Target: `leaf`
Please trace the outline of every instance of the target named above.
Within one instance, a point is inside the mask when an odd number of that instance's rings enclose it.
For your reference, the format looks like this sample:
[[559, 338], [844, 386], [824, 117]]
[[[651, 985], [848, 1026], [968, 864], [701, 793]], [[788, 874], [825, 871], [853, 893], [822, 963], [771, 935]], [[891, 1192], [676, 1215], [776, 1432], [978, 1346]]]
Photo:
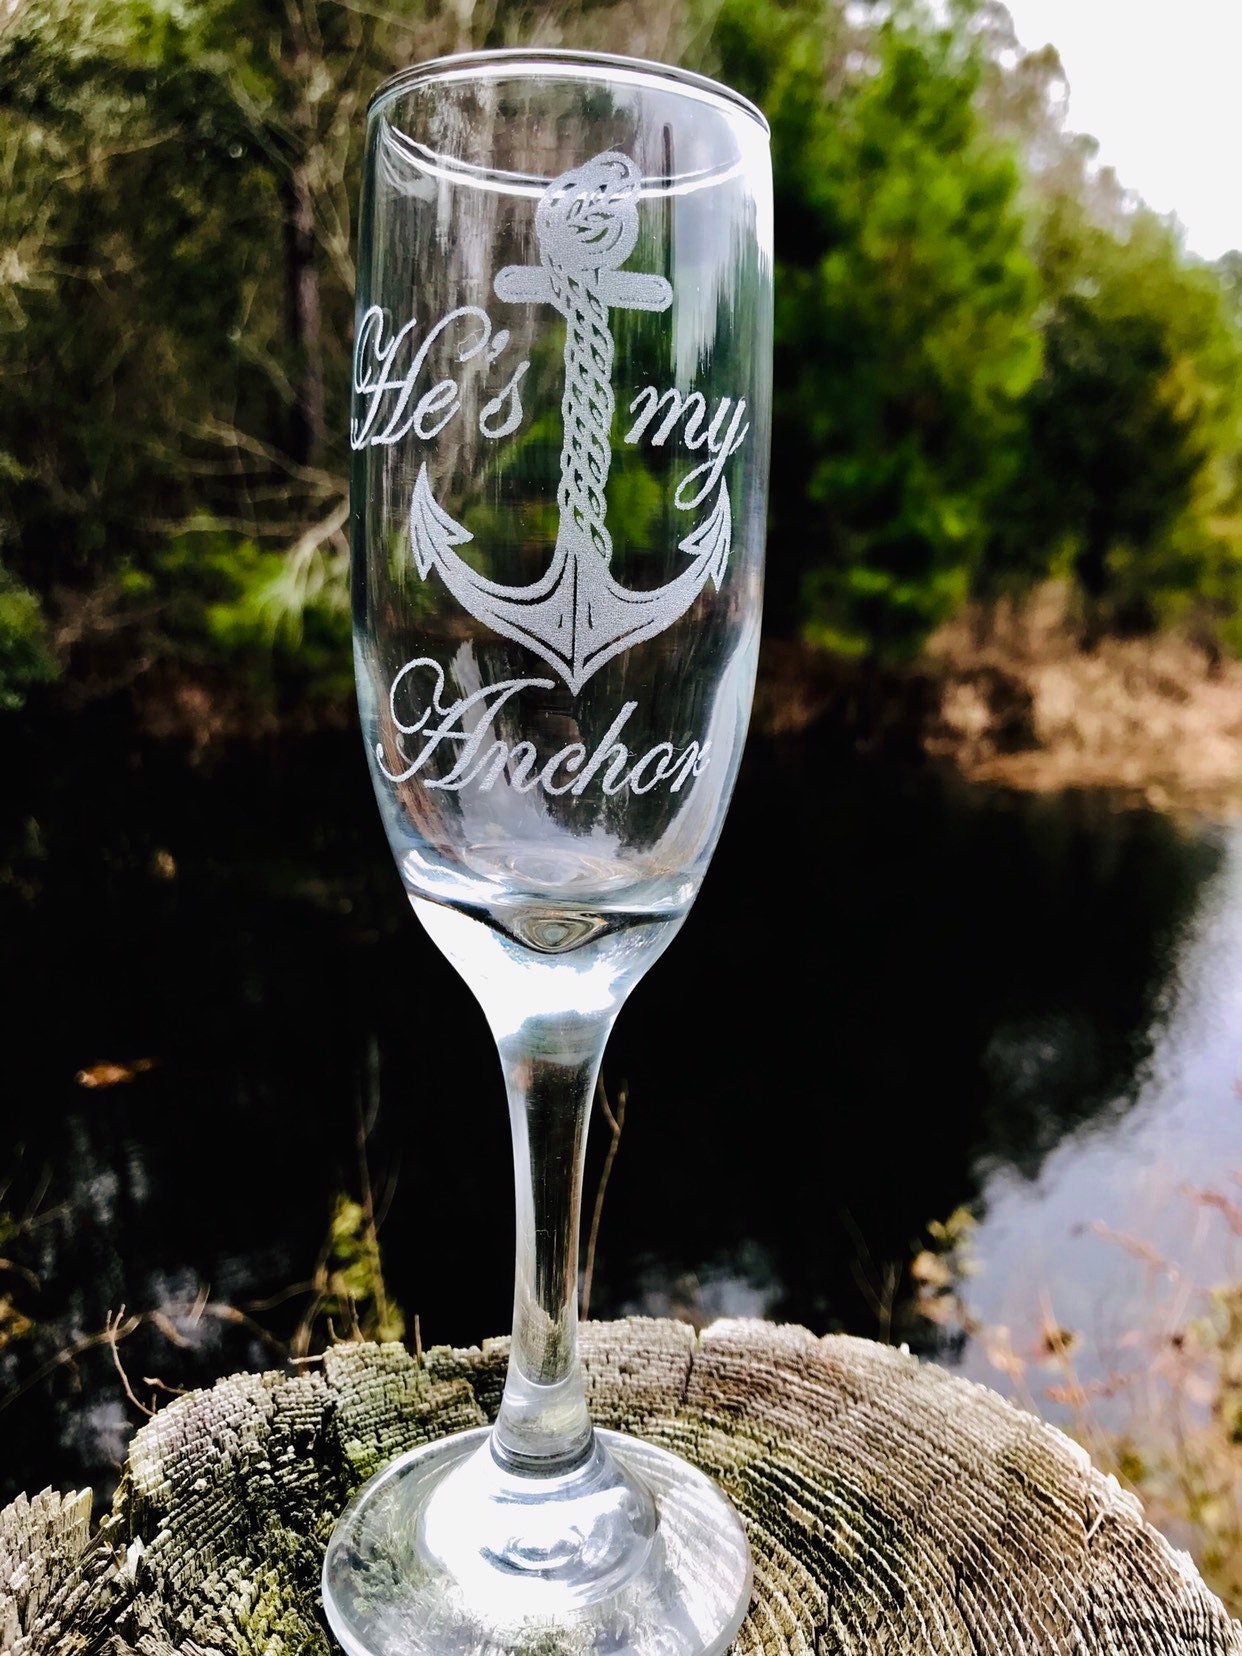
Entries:
[[948, 1288], [953, 1282], [953, 1272], [945, 1258], [929, 1250], [923, 1250], [915, 1257], [910, 1267], [911, 1275], [919, 1282], [936, 1288]]
[[1070, 1356], [1080, 1343], [1078, 1334], [1071, 1330], [1048, 1322], [1041, 1331], [1040, 1342], [1040, 1352], [1044, 1359], [1054, 1361], [1061, 1360]]
[[944, 1327], [954, 1326], [962, 1321], [959, 1303], [953, 1295], [920, 1295], [916, 1300], [914, 1308], [918, 1315], [937, 1326]]
[[17, 1308], [9, 1295], [0, 1295], [0, 1350], [29, 1333], [34, 1327], [33, 1321]]
[[75, 1078], [78, 1085], [90, 1089], [107, 1088], [131, 1082], [136, 1076], [155, 1068], [158, 1061], [152, 1058], [141, 1058], [125, 1064], [108, 1061], [101, 1061], [79, 1071]]

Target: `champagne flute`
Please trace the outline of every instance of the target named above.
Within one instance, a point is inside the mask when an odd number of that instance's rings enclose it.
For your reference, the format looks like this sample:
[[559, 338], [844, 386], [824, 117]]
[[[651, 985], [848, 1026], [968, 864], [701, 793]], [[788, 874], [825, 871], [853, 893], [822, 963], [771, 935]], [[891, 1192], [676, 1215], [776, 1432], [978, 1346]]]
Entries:
[[749, 1603], [752, 1565], [739, 1519], [718, 1486], [669, 1450], [591, 1425], [577, 1343], [578, 1240], [586, 1126], [604, 1045], [627, 993], [674, 939], [699, 889], [732, 792], [750, 712], [760, 621], [771, 370], [771, 189], [767, 123], [745, 99], [707, 79], [666, 66], [589, 54], [531, 50], [469, 54], [419, 66], [388, 81], [370, 105], [362, 208], [351, 432], [355, 667], [364, 738], [382, 818], [414, 913], [481, 1002], [501, 1057], [513, 1135], [517, 1228], [513, 1329], [506, 1384], [495, 1427], [440, 1440], [395, 1460], [359, 1491], [337, 1524], [324, 1561], [324, 1611], [349, 1656], [517, 1651], [696, 1656], [725, 1649]]

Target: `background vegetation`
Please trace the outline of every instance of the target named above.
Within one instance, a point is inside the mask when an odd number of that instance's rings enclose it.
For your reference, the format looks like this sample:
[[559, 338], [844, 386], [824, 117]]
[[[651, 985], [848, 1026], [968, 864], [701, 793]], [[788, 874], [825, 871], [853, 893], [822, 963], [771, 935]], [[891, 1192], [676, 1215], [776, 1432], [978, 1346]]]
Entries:
[[344, 399], [351, 328], [351, 229], [365, 100], [380, 78], [403, 63], [459, 47], [535, 41], [626, 48], [720, 74], [759, 101], [771, 119], [778, 201], [778, 346], [771, 624], [849, 657], [905, 658], [966, 602], [1057, 576], [1070, 583], [1090, 627], [1135, 631], [1178, 622], [1226, 650], [1242, 646], [1242, 257], [1207, 266], [1186, 255], [1176, 226], [1153, 215], [1092, 163], [1093, 145], [1064, 131], [1065, 87], [1055, 52], [1023, 53], [996, 0], [844, 2], [840, 0], [600, 0], [548, 7], [493, 0], [11, 0], [0, 50], [0, 703], [9, 708], [58, 675], [62, 699], [127, 691], [148, 711], [204, 713], [232, 700], [309, 720], [346, 701]]
[[[352, 227], [366, 98], [392, 69], [448, 50], [522, 42], [583, 45], [684, 62], [742, 88], [771, 118], [777, 191], [778, 327], [769, 625], [847, 660], [909, 661], [942, 623], [1056, 578], [1088, 637], [1176, 630], [1211, 652], [1242, 654], [1242, 253], [1207, 266], [1095, 162], [1092, 141], [1066, 131], [1066, 86], [1054, 51], [1023, 52], [993, 0], [0, 0], [0, 710], [70, 710], [109, 699], [154, 731], [322, 724], [348, 708], [345, 402], [352, 323]], [[391, 880], [387, 851], [322, 825], [325, 788], [313, 754], [273, 774], [195, 793], [153, 764], [123, 772], [8, 718], [0, 733], [42, 753], [39, 787], [12, 789], [0, 894], [11, 900], [6, 981], [25, 1116], [54, 1122], [30, 1159], [57, 1166], [51, 1213], [1, 1191], [0, 1404], [55, 1396], [63, 1412], [7, 1417], [10, 1444], [57, 1445], [66, 1483], [98, 1470], [102, 1413], [87, 1444], [71, 1379], [104, 1392], [109, 1355], [141, 1381], [145, 1366], [187, 1385], [354, 1331], [399, 1333], [404, 1317], [384, 1278], [364, 1153], [354, 1198], [334, 1198], [323, 1245], [298, 1233], [291, 1204], [251, 1237], [271, 1184], [262, 1154], [238, 1187], [233, 1142], [264, 1123], [288, 1189], [289, 1124], [327, 1120], [369, 998], [404, 995], [407, 941], [388, 884], [367, 896], [366, 856]], [[884, 1122], [885, 1146], [852, 1162], [810, 1076], [802, 1129], [828, 1121], [796, 1236], [817, 1296], [795, 1302], [808, 1319], [838, 1314], [825, 1212], [849, 1199], [889, 1238], [879, 1329], [887, 1338], [905, 1266], [896, 1258], [925, 1163], [967, 1158], [967, 1135], [1001, 1119], [1000, 1160], [1066, 1135], [1115, 1091], [1108, 1044], [1154, 1016], [1138, 986], [1163, 971], [1155, 944], [1200, 900], [1203, 853], [1164, 824], [1079, 834], [1069, 813], [1013, 827], [1007, 806], [978, 829], [889, 779], [852, 780], [836, 769], [833, 813], [808, 810], [801, 859], [816, 924], [775, 933], [801, 964], [806, 929], [833, 940], [795, 979], [788, 1045], [833, 1017], [833, 1099]], [[1188, 1540], [1234, 1608], [1242, 1607], [1242, 1316], [1235, 1274], [1152, 1340], [1155, 1403], [1124, 1432], [1092, 1425], [1063, 1330], [1040, 1331], [1013, 1384], [1051, 1362], [1096, 1457], [1145, 1492], [1157, 1519]], [[1082, 754], [1117, 725], [1125, 753], [1220, 748], [1237, 704], [1204, 700], [1197, 726], [1171, 723], [1164, 702], [1190, 678], [1185, 637], [1162, 640], [1161, 700], [1135, 697], [1145, 643], [1111, 638], [1061, 669], [1061, 746]], [[914, 1308], [936, 1329], [957, 1306], [962, 1209], [914, 1258]], [[95, 1063], [113, 1050], [161, 1054], [117, 1129], [100, 1107], [88, 1130], [64, 1086], [121, 1090], [149, 1063]], [[821, 691], [803, 674], [769, 694], [768, 728], [793, 728]], [[960, 689], [962, 729], [991, 729], [979, 709], [1023, 645]], [[429, 1292], [420, 1214], [395, 1283], [404, 1305]], [[395, 1085], [411, 1068], [405, 1003], [383, 1015]], [[233, 1251], [231, 1299], [199, 1293], [189, 1273]], [[268, 1291], [282, 1232], [308, 1280]], [[1129, 698], [1116, 710], [1091, 685], [1114, 652]], [[986, 1068], [1007, 1050], [1035, 1054], [1007, 1093]], [[741, 861], [724, 927], [703, 934], [714, 958], [734, 943]], [[766, 1182], [738, 1118], [748, 1201]], [[211, 1186], [211, 1229], [194, 1230], [190, 1192]], [[736, 840], [748, 846], [772, 831], [766, 802]], [[325, 1139], [308, 1137], [303, 1166], [329, 1165]], [[1040, 710], [1015, 703], [1019, 748]], [[917, 1055], [918, 1086], [899, 1065], [901, 1045]], [[147, 1308], [97, 1319], [96, 1302]], [[256, 1338], [254, 1353], [210, 1340]]]

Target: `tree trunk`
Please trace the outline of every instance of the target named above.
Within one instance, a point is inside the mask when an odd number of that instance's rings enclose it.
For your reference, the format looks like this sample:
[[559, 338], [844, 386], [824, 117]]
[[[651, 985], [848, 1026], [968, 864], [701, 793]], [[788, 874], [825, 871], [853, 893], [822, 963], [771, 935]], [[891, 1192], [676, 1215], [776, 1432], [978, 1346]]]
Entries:
[[325, 433], [325, 392], [320, 284], [315, 223], [315, 198], [312, 166], [315, 140], [314, 114], [307, 97], [313, 71], [312, 53], [303, 23], [291, 12], [294, 22], [291, 50], [287, 53], [287, 82], [293, 88], [294, 102], [291, 119], [297, 149], [283, 191], [285, 210], [285, 251], [288, 321], [294, 354], [296, 399], [290, 445], [291, 457], [302, 464], [317, 464], [322, 456]]
[[[1181, 1555], [1143, 1522], [1139, 1505], [1067, 1438], [987, 1391], [887, 1347], [757, 1323], [718, 1323], [699, 1337], [682, 1324], [634, 1320], [583, 1329], [586, 1381], [596, 1422], [636, 1433], [681, 1452], [722, 1483], [746, 1520], [755, 1560], [755, 1595], [734, 1652], [757, 1656], [1242, 1656], [1242, 1634]], [[351, 1491], [389, 1458], [424, 1441], [493, 1419], [505, 1380], [506, 1341], [464, 1351], [432, 1350], [420, 1366], [400, 1346], [341, 1346], [298, 1375], [241, 1375], [173, 1402], [135, 1436], [112, 1514], [90, 1545], [83, 1497], [22, 1499], [0, 1514], [0, 1651], [22, 1656], [325, 1656], [333, 1648], [318, 1616], [318, 1577], [330, 1525]], [[541, 1656], [559, 1656], [555, 1642], [543, 1639]]]

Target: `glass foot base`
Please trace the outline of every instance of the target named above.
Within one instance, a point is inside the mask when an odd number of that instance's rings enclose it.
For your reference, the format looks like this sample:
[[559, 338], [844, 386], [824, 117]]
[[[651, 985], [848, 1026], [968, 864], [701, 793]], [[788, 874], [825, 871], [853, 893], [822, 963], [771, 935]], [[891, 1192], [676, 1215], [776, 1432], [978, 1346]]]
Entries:
[[587, 1463], [555, 1478], [530, 1476], [498, 1465], [487, 1428], [438, 1441], [401, 1457], [365, 1484], [342, 1514], [329, 1543], [323, 1570], [323, 1601], [328, 1623], [349, 1656], [517, 1656], [718, 1656], [741, 1625], [751, 1594], [751, 1560], [739, 1517], [718, 1487], [680, 1457], [625, 1435], [600, 1430]]

